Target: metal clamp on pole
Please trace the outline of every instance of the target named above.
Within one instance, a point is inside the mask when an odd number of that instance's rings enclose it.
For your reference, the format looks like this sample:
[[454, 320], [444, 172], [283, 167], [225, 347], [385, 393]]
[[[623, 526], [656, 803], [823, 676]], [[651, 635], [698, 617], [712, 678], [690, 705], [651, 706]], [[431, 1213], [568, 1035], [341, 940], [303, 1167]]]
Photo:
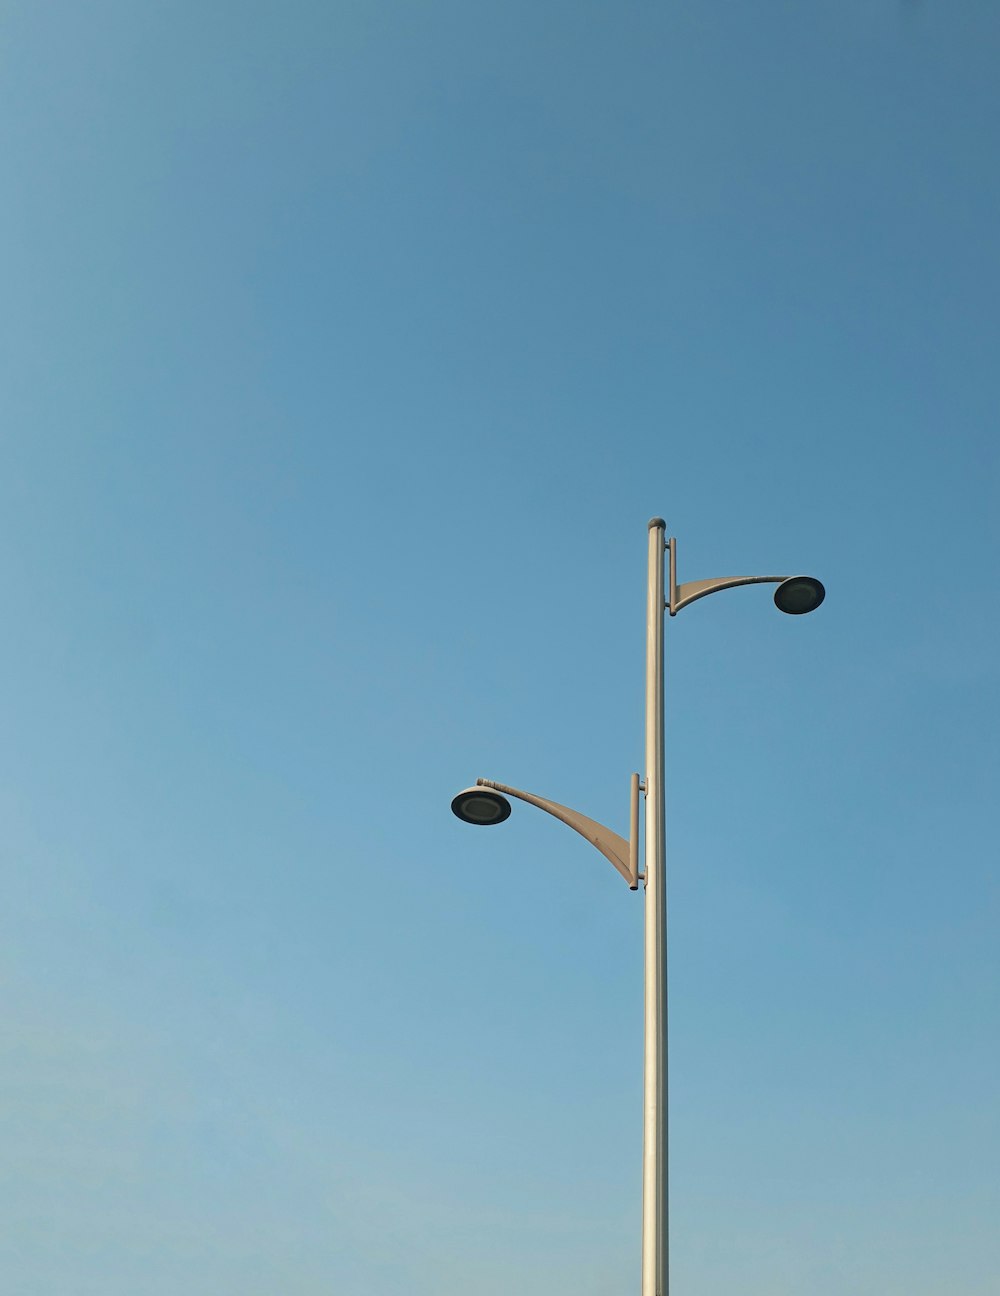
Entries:
[[639, 800], [641, 781], [638, 773], [632, 773], [630, 781], [630, 820], [629, 843], [629, 866], [630, 878], [629, 885], [631, 890], [637, 890], [639, 881], [645, 879], [645, 873], [639, 871]]

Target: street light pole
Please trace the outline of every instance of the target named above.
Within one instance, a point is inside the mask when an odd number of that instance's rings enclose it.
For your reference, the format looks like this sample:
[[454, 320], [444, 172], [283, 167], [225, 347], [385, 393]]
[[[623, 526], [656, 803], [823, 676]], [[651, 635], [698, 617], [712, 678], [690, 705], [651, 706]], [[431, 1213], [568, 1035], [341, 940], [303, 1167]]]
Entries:
[[[628, 841], [595, 820], [546, 798], [482, 778], [452, 799], [452, 812], [466, 823], [484, 826], [502, 823], [510, 814], [509, 795], [542, 809], [582, 835], [608, 859], [634, 891], [645, 881], [643, 1157], [641, 1296], [669, 1296], [666, 894], [665, 859], [663, 642], [665, 610], [673, 617], [684, 607], [712, 593], [742, 585], [776, 583], [774, 601], [779, 610], [793, 616], [811, 612], [822, 603], [826, 593], [821, 582], [810, 576], [742, 576], [717, 578], [677, 584], [677, 542], [666, 538], [663, 518], [653, 518], [648, 525], [648, 568], [646, 633], [645, 782], [631, 775], [630, 836]], [[639, 869], [639, 786], [645, 787], [645, 871]], [[664, 580], [664, 552], [669, 553], [668, 580]]]
[[643, 1187], [641, 1296], [669, 1296], [667, 1008], [663, 662], [665, 521], [656, 517], [649, 522], [646, 647], [645, 750], [645, 892], [643, 1144]]

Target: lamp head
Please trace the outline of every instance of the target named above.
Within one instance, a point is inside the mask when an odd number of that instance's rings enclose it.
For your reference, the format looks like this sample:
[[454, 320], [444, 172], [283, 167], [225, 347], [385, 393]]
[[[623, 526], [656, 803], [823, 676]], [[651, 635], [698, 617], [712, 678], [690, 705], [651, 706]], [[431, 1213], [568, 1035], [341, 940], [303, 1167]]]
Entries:
[[466, 823], [483, 826], [488, 826], [500, 823], [507, 819], [511, 812], [510, 803], [504, 796], [494, 790], [479, 786], [473, 786], [462, 791], [453, 798], [451, 808], [454, 814]]
[[781, 582], [774, 593], [774, 601], [779, 610], [790, 615], [801, 615], [811, 612], [820, 606], [825, 597], [825, 588], [818, 579], [807, 576], [793, 576]]

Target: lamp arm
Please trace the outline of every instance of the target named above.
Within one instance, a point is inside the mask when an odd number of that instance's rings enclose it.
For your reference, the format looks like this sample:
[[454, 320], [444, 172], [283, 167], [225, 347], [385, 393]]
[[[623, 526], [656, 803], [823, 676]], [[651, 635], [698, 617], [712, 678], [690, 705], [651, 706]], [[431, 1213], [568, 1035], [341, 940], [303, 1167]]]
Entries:
[[583, 836], [605, 856], [628, 883], [631, 889], [637, 889], [639, 878], [637, 859], [638, 853], [638, 802], [639, 780], [637, 775], [632, 775], [633, 812], [631, 816], [633, 841], [629, 842], [602, 824], [572, 809], [543, 797], [483, 778], [476, 779], [476, 785], [490, 788], [533, 805], [553, 816]]
[[784, 576], [741, 576], [686, 582], [672, 587], [672, 597], [667, 606], [671, 616], [675, 615], [680, 609], [694, 601], [720, 590], [743, 585], [770, 583], [779, 584], [788, 578]]

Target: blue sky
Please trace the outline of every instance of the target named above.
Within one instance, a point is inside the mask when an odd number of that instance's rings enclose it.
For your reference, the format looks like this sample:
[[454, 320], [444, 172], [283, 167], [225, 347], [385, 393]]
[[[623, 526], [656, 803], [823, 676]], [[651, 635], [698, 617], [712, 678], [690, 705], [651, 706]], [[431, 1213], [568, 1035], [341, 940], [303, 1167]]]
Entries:
[[766, 591], [742, 589], [695, 605], [666, 626], [673, 1278], [680, 1294], [987, 1296], [1000, 1270], [1000, 1135], [997, 582], [1000, 229], [1000, 14], [992, 0], [697, 3], [255, 2], [10, 2], [0, 28], [2, 343], [0, 347], [0, 840], [2, 985], [0, 1264], [16, 1296], [621, 1296], [638, 1290], [642, 903], [578, 837], [525, 807], [495, 834], [464, 828], [447, 809], [454, 791], [482, 774], [551, 796], [625, 830], [629, 773], [641, 763], [646, 520], [661, 513], [679, 542], [680, 578], [775, 570], [815, 571], [829, 595], [815, 617], [779, 618]]

